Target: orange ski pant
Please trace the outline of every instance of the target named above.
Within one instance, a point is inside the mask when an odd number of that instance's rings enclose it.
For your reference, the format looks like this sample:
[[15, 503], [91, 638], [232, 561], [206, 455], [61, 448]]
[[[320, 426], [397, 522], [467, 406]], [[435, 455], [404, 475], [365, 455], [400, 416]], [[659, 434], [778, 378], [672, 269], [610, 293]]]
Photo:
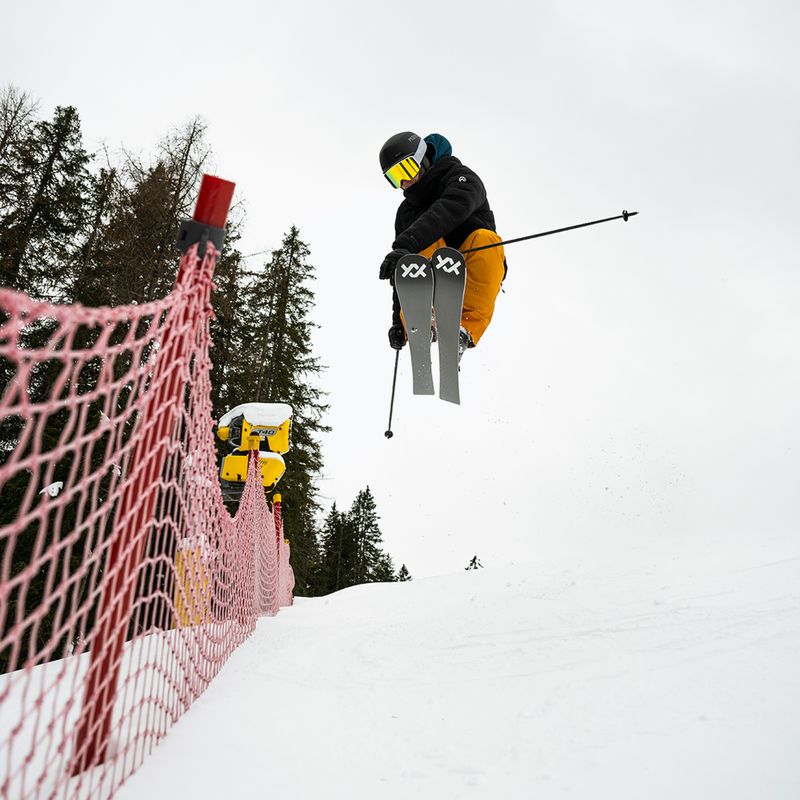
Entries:
[[[477, 345], [490, 323], [493, 315], [495, 303], [504, 277], [504, 248], [499, 246], [484, 250], [465, 254], [467, 276], [462, 311], [461, 324], [469, 333], [473, 343]], [[502, 241], [497, 233], [487, 229], [477, 229], [468, 235], [458, 248], [461, 251]], [[435, 250], [446, 245], [444, 239], [439, 239], [419, 254], [429, 259]]]

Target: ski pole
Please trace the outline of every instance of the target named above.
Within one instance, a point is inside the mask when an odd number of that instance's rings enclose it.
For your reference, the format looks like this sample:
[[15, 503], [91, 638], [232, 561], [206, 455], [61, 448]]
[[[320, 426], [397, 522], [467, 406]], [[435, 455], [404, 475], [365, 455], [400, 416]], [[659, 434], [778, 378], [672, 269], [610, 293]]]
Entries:
[[561, 228], [538, 233], [509, 240], [481, 246], [464, 250], [462, 253], [469, 253], [504, 245], [554, 234], [619, 219], [622, 219], [627, 222], [629, 218], [638, 214], [638, 211], [630, 212], [623, 210], [622, 214], [607, 218], [578, 224]]
[[396, 352], [396, 357], [395, 361], [392, 388], [390, 407], [388, 428], [385, 433], [385, 437], [388, 439], [392, 438], [393, 434], [391, 427], [392, 423], [393, 407], [394, 403], [396, 382], [399, 360], [400, 351], [399, 348]]

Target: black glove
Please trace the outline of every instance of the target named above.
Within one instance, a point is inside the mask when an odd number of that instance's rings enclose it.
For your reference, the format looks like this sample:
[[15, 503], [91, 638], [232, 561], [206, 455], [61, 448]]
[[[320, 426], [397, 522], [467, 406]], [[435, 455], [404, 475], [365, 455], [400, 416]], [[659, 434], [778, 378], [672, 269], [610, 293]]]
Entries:
[[410, 252], [405, 249], [399, 248], [393, 250], [386, 255], [380, 267], [379, 276], [380, 280], [393, 279], [394, 271], [397, 261], [402, 257]]
[[402, 324], [393, 324], [388, 331], [388, 336], [390, 345], [393, 349], [400, 350], [405, 346], [406, 340], [405, 331]]

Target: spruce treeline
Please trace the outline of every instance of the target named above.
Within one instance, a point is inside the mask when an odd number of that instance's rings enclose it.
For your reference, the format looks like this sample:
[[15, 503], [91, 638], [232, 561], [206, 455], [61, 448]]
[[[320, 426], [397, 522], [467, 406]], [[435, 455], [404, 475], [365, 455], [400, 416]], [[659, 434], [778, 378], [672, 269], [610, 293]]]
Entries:
[[335, 502], [324, 520], [320, 541], [321, 556], [315, 583], [319, 594], [325, 594], [362, 583], [377, 582], [410, 581], [412, 577], [404, 563], [396, 572], [391, 557], [383, 549], [376, 504], [369, 486], [359, 492], [348, 511], [340, 513]]

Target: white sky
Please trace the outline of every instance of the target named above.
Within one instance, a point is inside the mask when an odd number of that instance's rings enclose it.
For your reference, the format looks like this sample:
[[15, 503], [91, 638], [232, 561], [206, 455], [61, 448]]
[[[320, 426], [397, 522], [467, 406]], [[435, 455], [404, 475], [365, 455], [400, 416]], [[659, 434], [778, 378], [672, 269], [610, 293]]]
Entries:
[[[345, 507], [367, 482], [376, 494], [387, 548], [417, 576], [461, 569], [476, 551], [485, 565], [536, 559], [545, 554], [642, 546], [655, 540], [726, 542], [797, 536], [799, 524], [800, 278], [797, 252], [800, 5], [787, 2], [440, 2], [402, 6], [377, 3], [138, 2], [0, 2], [0, 78], [40, 97], [45, 115], [57, 104], [74, 104], [81, 114], [86, 143], [149, 151], [168, 129], [199, 113], [207, 120], [217, 174], [235, 181], [248, 210], [243, 252], [274, 248], [292, 224], [299, 226], [318, 272], [317, 351], [326, 364], [333, 433], [325, 438], [324, 497]], [[637, 209], [640, 217], [509, 247], [509, 276], [489, 333], [464, 359], [461, 407], [412, 396], [407, 350], [403, 352], [392, 441], [385, 440], [393, 356], [385, 338], [390, 319], [390, 287], [376, 279], [379, 262], [392, 243], [394, 210], [401, 198], [379, 174], [376, 155], [384, 139], [402, 129], [446, 134], [458, 156], [484, 178], [501, 234], [508, 238]]]

